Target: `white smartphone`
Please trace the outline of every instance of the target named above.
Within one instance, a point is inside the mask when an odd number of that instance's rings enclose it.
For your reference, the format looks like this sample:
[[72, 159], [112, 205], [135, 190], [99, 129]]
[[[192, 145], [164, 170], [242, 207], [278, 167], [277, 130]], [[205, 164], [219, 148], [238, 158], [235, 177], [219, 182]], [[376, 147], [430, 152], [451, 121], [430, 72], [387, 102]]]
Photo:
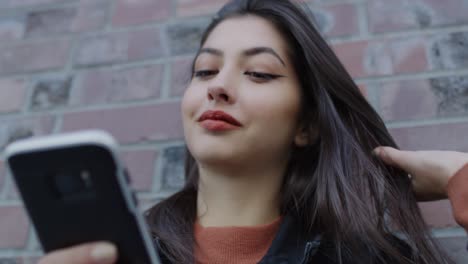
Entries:
[[137, 207], [137, 200], [128, 183], [129, 177], [124, 165], [120, 162], [116, 151], [117, 143], [111, 135], [103, 131], [90, 130], [32, 138], [11, 143], [5, 150], [7, 164], [13, 177], [42, 247], [45, 252], [93, 241], [110, 241], [116, 244], [119, 252], [119, 259], [117, 263], [154, 264], [161, 263], [152, 240], [147, 225]]

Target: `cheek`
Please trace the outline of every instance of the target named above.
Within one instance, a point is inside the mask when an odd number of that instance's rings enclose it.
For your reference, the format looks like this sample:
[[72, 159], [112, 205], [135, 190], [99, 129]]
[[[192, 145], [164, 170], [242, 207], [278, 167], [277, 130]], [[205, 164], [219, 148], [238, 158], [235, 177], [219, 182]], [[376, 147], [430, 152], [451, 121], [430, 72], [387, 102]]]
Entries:
[[[299, 114], [299, 96], [294, 92], [285, 92], [284, 89], [271, 89], [258, 96], [252, 96], [248, 102], [244, 101], [243, 109], [245, 109], [244, 113], [249, 116], [250, 125], [245, 138], [248, 146], [255, 146], [255, 153], [269, 153], [274, 154], [283, 153], [287, 153], [294, 142], [294, 138], [297, 130], [297, 118]], [[289, 87], [278, 87], [281, 88], [291, 88]]]
[[199, 96], [196, 92], [196, 90], [189, 86], [185, 91], [181, 103], [181, 109], [182, 121], [185, 143], [186, 141], [187, 146], [191, 149], [193, 138], [192, 134], [194, 129], [193, 124], [193, 119], [194, 119], [200, 104]]
[[251, 106], [252, 114], [255, 115], [255, 119], [264, 124], [268, 127], [269, 125], [277, 127], [278, 126], [288, 128], [292, 128], [296, 122], [299, 111], [299, 106], [300, 102], [299, 97], [295, 92], [282, 92], [275, 93], [271, 92], [263, 95], [260, 99], [253, 102]]
[[[248, 149], [248, 152], [252, 152], [254, 156], [259, 155], [267, 159], [275, 160], [284, 159], [294, 143], [294, 140], [297, 129], [297, 117], [299, 113], [299, 102], [298, 97], [290, 94], [286, 94], [282, 92], [278, 93], [274, 93], [271, 91], [270, 95], [266, 95], [256, 100], [252, 100], [244, 105], [245, 112], [249, 117], [250, 125], [242, 142], [246, 142], [242, 145]], [[269, 153], [267, 156], [265, 153]]]
[[182, 96], [181, 108], [181, 112], [183, 116], [184, 123], [195, 115], [197, 110], [201, 105], [203, 102], [203, 94], [199, 92], [200, 90], [201, 89], [197, 89], [191, 85], [185, 90], [183, 97]]

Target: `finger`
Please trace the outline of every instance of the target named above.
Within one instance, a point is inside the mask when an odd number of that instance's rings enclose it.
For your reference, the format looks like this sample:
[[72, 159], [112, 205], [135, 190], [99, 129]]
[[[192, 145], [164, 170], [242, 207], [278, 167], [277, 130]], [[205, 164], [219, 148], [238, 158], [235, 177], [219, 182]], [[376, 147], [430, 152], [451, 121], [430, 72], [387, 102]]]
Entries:
[[39, 264], [61, 264], [65, 263], [74, 264], [108, 264], [115, 263], [117, 259], [117, 249], [113, 244], [105, 242], [96, 242], [72, 247], [55, 251], [48, 254], [40, 260]]
[[374, 153], [388, 165], [397, 167], [404, 170], [408, 172], [418, 163], [418, 159], [414, 151], [404, 151], [400, 150], [390, 147], [379, 147], [375, 149]]

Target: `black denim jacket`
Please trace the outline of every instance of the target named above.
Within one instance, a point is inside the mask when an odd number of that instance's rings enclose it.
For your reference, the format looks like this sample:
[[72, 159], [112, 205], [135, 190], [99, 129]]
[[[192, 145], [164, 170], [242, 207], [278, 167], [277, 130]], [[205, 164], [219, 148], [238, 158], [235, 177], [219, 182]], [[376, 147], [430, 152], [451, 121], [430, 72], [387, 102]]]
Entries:
[[[307, 264], [312, 263], [316, 264], [327, 263], [339, 263], [336, 259], [336, 255], [334, 251], [333, 243], [324, 241], [319, 233], [307, 233], [300, 230], [300, 226], [294, 217], [286, 215], [283, 219], [279, 229], [270, 247], [265, 255], [258, 264]], [[377, 263], [371, 254], [357, 260], [344, 258], [342, 264], [372, 264]], [[410, 253], [409, 249], [405, 243], [395, 237], [392, 238], [405, 255], [409, 257]], [[164, 255], [160, 255], [162, 264], [177, 264], [175, 263], [170, 263]], [[156, 244], [159, 249], [162, 245], [156, 238]]]

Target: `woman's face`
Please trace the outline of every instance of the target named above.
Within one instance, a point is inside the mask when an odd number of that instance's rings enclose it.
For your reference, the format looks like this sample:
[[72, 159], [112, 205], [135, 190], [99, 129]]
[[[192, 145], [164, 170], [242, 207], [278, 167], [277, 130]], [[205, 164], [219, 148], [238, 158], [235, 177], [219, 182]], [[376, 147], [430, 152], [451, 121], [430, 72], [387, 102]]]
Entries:
[[[287, 158], [294, 143], [302, 144], [301, 136], [298, 132], [298, 118], [300, 107], [300, 87], [292, 65], [287, 55], [287, 44], [271, 23], [264, 19], [256, 16], [243, 16], [224, 20], [210, 34], [196, 59], [192, 81], [185, 92], [182, 102], [183, 128], [187, 145], [197, 162], [208, 163], [230, 162], [237, 165], [252, 161], [269, 163], [282, 161]], [[221, 111], [233, 117], [237, 122], [222, 117], [222, 113], [215, 111]]]

